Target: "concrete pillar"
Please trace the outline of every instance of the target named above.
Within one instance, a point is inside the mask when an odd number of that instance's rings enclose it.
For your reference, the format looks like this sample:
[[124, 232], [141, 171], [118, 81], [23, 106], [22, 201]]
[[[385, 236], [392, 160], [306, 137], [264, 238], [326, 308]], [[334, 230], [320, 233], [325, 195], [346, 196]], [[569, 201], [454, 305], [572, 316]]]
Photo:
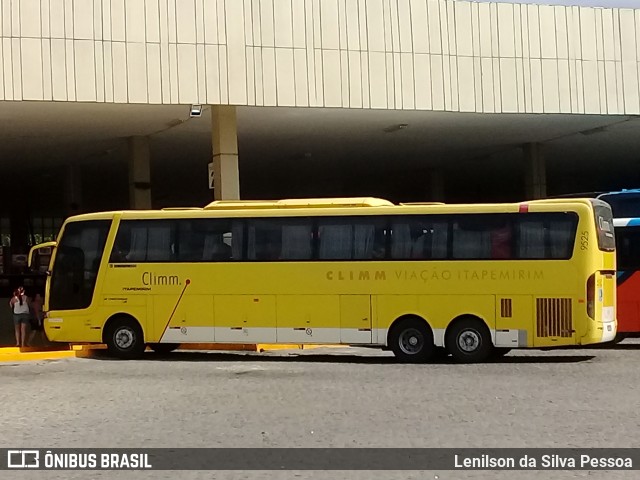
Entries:
[[547, 193], [546, 182], [546, 165], [545, 160], [542, 154], [542, 145], [538, 143], [528, 143], [523, 146], [523, 152], [525, 164], [525, 194], [527, 199], [538, 199], [546, 197]]
[[211, 106], [212, 116], [213, 176], [214, 200], [234, 200], [240, 198], [238, 158], [236, 106]]
[[129, 174], [130, 209], [152, 209], [151, 196], [150, 159], [150, 145], [148, 137], [136, 136], [128, 138]]
[[65, 207], [69, 215], [74, 215], [78, 213], [82, 210], [82, 180], [80, 167], [76, 165], [71, 164], [67, 166], [66, 171]]

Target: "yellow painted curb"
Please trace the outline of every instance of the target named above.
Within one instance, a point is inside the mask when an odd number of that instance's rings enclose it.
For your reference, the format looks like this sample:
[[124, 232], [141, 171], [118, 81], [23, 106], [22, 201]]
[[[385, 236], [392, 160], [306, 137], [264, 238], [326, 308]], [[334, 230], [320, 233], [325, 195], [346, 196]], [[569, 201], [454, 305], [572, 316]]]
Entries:
[[243, 344], [221, 343], [187, 343], [179, 345], [178, 350], [218, 350], [251, 351], [256, 351], [257, 347], [256, 344]]
[[320, 348], [327, 348], [348, 347], [348, 345], [338, 344], [258, 344], [257, 349], [259, 352], [276, 350], [293, 349], [297, 349], [304, 350]]
[[306, 345], [302, 345], [302, 349], [307, 350], [305, 349], [326, 348], [348, 348], [349, 346], [350, 345], [340, 344], [316, 344], [312, 345], [304, 344]]
[[76, 356], [76, 352], [70, 350], [50, 351], [33, 351], [21, 352], [19, 348], [12, 347], [14, 348], [0, 348], [0, 362], [26, 361], [39, 360], [45, 360], [67, 358]]
[[72, 350], [77, 351], [102, 350], [106, 350], [107, 346], [103, 344], [74, 344], [71, 347]]
[[57, 346], [37, 346], [15, 347], [0, 347], [0, 355], [5, 354], [24, 353], [35, 352], [58, 351], [67, 351], [72, 349], [67, 346], [63, 345]]
[[2, 347], [4, 348], [0, 348], [0, 355], [7, 355], [12, 354], [21, 353], [21, 351], [19, 347]]
[[259, 352], [275, 350], [296, 349], [302, 349], [302, 345], [298, 344], [257, 344], [255, 349]]

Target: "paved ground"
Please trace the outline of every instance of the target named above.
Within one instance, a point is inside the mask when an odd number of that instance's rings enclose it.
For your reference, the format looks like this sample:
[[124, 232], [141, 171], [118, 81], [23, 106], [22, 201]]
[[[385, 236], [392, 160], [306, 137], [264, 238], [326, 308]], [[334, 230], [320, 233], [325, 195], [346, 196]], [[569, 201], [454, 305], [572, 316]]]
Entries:
[[[366, 447], [627, 447], [640, 445], [637, 413], [640, 409], [640, 343], [624, 343], [615, 349], [596, 349], [514, 352], [498, 363], [479, 365], [434, 364], [430, 365], [399, 365], [389, 354], [375, 350], [342, 348], [276, 352], [267, 354], [177, 352], [166, 357], [148, 356], [145, 360], [128, 362], [105, 359], [70, 359], [46, 362], [0, 363], [0, 398], [2, 425], [0, 447]], [[28, 472], [12, 478], [100, 478], [111, 479], [168, 478], [194, 479], [227, 478], [351, 478], [490, 479], [640, 478], [640, 472], [450, 472], [182, 472]]]

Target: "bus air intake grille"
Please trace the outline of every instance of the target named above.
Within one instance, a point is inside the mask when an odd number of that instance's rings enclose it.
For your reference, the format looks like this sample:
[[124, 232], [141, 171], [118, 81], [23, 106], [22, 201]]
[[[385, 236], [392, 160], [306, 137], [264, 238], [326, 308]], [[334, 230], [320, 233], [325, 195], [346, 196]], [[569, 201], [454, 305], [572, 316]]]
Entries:
[[571, 337], [573, 332], [572, 317], [572, 300], [569, 298], [536, 298], [537, 337]]
[[505, 298], [501, 299], [501, 317], [504, 318], [511, 318], [512, 316], [512, 299], [508, 299]]

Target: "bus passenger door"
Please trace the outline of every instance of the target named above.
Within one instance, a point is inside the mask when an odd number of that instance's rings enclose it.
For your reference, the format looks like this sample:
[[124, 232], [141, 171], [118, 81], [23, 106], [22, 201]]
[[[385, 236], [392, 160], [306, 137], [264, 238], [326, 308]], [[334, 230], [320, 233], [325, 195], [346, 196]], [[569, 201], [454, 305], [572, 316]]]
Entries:
[[340, 343], [349, 344], [371, 344], [372, 340], [371, 301], [370, 295], [342, 295], [340, 298]]

